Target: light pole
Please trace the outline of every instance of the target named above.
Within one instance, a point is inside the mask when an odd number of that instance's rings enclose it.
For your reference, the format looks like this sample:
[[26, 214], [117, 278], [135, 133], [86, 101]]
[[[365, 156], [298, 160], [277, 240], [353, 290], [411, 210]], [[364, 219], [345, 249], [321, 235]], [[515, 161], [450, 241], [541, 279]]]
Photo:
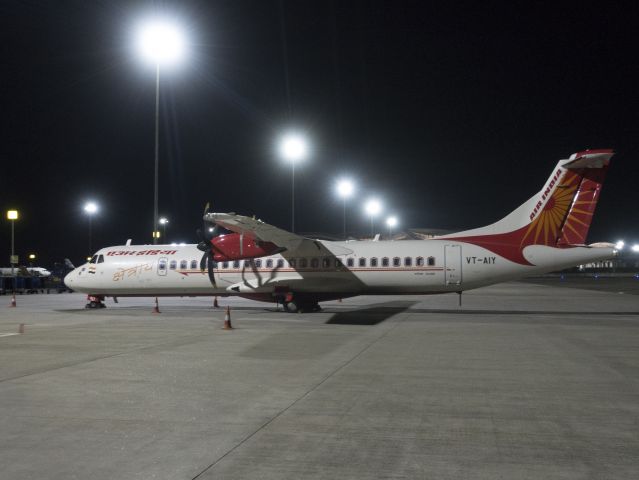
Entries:
[[391, 239], [392, 235], [393, 228], [397, 226], [398, 222], [397, 218], [395, 216], [391, 216], [386, 219], [386, 225], [388, 226], [389, 232], [389, 239]]
[[163, 217], [159, 219], [159, 222], [163, 227], [164, 242], [168, 242], [166, 234], [166, 227], [169, 222], [169, 220], [165, 217]]
[[158, 234], [158, 210], [159, 188], [159, 108], [160, 86], [160, 67], [172, 66], [182, 60], [186, 52], [186, 40], [182, 31], [177, 25], [167, 19], [159, 18], [154, 18], [140, 25], [137, 32], [137, 45], [139, 53], [144, 60], [154, 65], [156, 73], [155, 90], [155, 133], [154, 156], [154, 198], [153, 221], [153, 244], [157, 244]]
[[7, 219], [11, 221], [11, 254], [10, 258], [11, 272], [11, 276], [15, 275], [14, 274], [14, 270], [15, 266], [18, 262], [18, 259], [15, 254], [14, 243], [15, 238], [14, 235], [14, 226], [15, 222], [19, 217], [18, 210], [7, 210]]
[[89, 201], [84, 206], [84, 210], [88, 217], [88, 237], [89, 255], [93, 254], [92, 253], [92, 218], [94, 214], [98, 211], [98, 207], [95, 202]]
[[382, 207], [380, 201], [374, 198], [368, 200], [365, 205], [365, 209], [366, 213], [370, 216], [371, 224], [371, 236], [374, 237], [374, 217], [378, 215], [382, 211]]
[[307, 158], [309, 149], [307, 140], [303, 135], [296, 133], [286, 133], [281, 139], [279, 143], [279, 150], [280, 156], [291, 164], [291, 219], [291, 232], [295, 231], [295, 164], [302, 161]]
[[342, 179], [337, 182], [336, 188], [338, 195], [342, 198], [343, 202], [343, 232], [344, 240], [346, 240], [346, 200], [353, 195], [354, 190], [354, 186], [353, 182], [348, 179]]

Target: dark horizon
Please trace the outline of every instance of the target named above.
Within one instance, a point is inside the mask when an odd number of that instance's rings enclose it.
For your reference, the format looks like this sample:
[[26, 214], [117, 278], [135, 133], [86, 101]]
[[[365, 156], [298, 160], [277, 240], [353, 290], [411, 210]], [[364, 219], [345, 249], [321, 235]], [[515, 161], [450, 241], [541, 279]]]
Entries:
[[7, 208], [19, 209], [21, 217], [16, 223], [16, 251], [24, 264], [28, 253], [38, 253], [38, 265], [48, 266], [67, 257], [77, 262], [88, 254], [88, 221], [81, 208], [86, 200], [95, 200], [102, 210], [93, 218], [93, 250], [110, 245], [151, 242], [153, 211], [154, 72], [133, 57], [130, 39], [133, 24], [144, 13], [158, 8], [176, 13], [191, 32], [191, 57], [181, 69], [161, 75], [160, 214], [169, 218], [168, 240], [194, 243], [205, 203], [210, 200], [213, 210], [253, 215], [281, 228], [290, 229], [290, 168], [275, 155], [274, 141], [288, 127], [306, 131], [314, 146], [310, 160], [296, 170], [296, 232], [342, 232], [342, 206], [332, 189], [338, 177], [348, 174], [358, 182], [358, 195], [349, 205], [348, 230], [367, 233], [371, 226], [360, 205], [369, 194], [379, 195], [404, 228], [468, 229], [497, 221], [539, 191], [557, 161], [586, 148], [612, 148], [616, 151], [589, 234], [588, 242], [625, 240], [627, 244], [639, 243], [639, 216], [634, 198], [639, 170], [635, 157], [639, 135], [639, 67], [636, 60], [639, 6], [614, 4], [593, 8], [582, 3], [541, 6], [526, 3], [473, 5], [464, 9], [410, 1], [189, 1], [181, 2], [9, 2], [1, 6], [3, 58], [2, 144], [0, 266], [8, 266], [11, 226], [5, 215]]

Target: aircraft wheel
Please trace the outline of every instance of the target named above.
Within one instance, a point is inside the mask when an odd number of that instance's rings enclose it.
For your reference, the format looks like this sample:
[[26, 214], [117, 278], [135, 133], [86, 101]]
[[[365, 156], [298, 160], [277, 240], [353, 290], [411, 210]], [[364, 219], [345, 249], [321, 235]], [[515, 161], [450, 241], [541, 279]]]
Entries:
[[290, 313], [297, 313], [299, 309], [297, 304], [293, 301], [289, 302], [284, 303], [284, 307], [287, 312]]

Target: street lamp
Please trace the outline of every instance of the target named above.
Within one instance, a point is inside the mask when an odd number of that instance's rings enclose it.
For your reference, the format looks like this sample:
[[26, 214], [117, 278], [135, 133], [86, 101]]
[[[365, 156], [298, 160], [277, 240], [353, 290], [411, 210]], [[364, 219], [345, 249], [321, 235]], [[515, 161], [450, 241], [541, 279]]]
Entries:
[[7, 210], [7, 219], [11, 221], [11, 254], [10, 258], [11, 272], [12, 277], [14, 274], [14, 270], [15, 266], [18, 262], [18, 258], [15, 254], [14, 243], [14, 226], [15, 222], [19, 217], [18, 210]]
[[98, 212], [98, 207], [95, 202], [89, 201], [84, 206], [84, 210], [88, 217], [88, 238], [89, 254], [93, 253], [92, 252], [92, 218], [94, 214]]
[[280, 155], [283, 160], [290, 162], [291, 166], [292, 181], [291, 186], [292, 195], [291, 196], [291, 204], [292, 208], [291, 215], [291, 231], [295, 232], [295, 165], [307, 158], [309, 151], [309, 147], [308, 142], [304, 136], [298, 133], [290, 132], [280, 138], [278, 150]]
[[397, 226], [398, 222], [397, 217], [393, 216], [391, 216], [386, 219], [386, 225], [388, 226], [389, 230], [389, 238], [391, 238], [392, 234], [393, 228]]
[[153, 244], [157, 244], [158, 220], [158, 201], [159, 195], [158, 191], [159, 165], [159, 106], [160, 84], [160, 67], [170, 67], [179, 63], [186, 55], [187, 44], [185, 36], [182, 30], [176, 23], [163, 18], [154, 18], [139, 25], [137, 32], [137, 50], [143, 60], [155, 66], [156, 74], [155, 111], [155, 145], [154, 168], [154, 200], [153, 223]]
[[165, 217], [161, 217], [159, 220], [159, 224], [163, 226], [164, 241], [166, 242], [168, 241], [166, 235], [166, 226], [169, 222], [169, 220]]
[[374, 237], [374, 217], [378, 215], [382, 210], [382, 206], [380, 201], [374, 198], [373, 199], [369, 199], [366, 203], [364, 207], [366, 213], [370, 216], [371, 222], [371, 236]]
[[348, 179], [342, 179], [337, 182], [336, 188], [338, 195], [342, 198], [343, 202], [343, 232], [344, 238], [346, 241], [346, 200], [353, 195], [354, 191], [354, 185], [352, 181]]

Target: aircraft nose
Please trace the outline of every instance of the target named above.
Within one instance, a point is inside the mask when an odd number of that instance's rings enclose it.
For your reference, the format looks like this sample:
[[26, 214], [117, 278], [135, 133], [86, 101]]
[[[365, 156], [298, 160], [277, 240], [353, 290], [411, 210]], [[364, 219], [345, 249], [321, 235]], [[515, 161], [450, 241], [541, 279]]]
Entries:
[[73, 289], [75, 277], [76, 277], [76, 270], [73, 270], [66, 275], [63, 280], [65, 285], [70, 289]]

